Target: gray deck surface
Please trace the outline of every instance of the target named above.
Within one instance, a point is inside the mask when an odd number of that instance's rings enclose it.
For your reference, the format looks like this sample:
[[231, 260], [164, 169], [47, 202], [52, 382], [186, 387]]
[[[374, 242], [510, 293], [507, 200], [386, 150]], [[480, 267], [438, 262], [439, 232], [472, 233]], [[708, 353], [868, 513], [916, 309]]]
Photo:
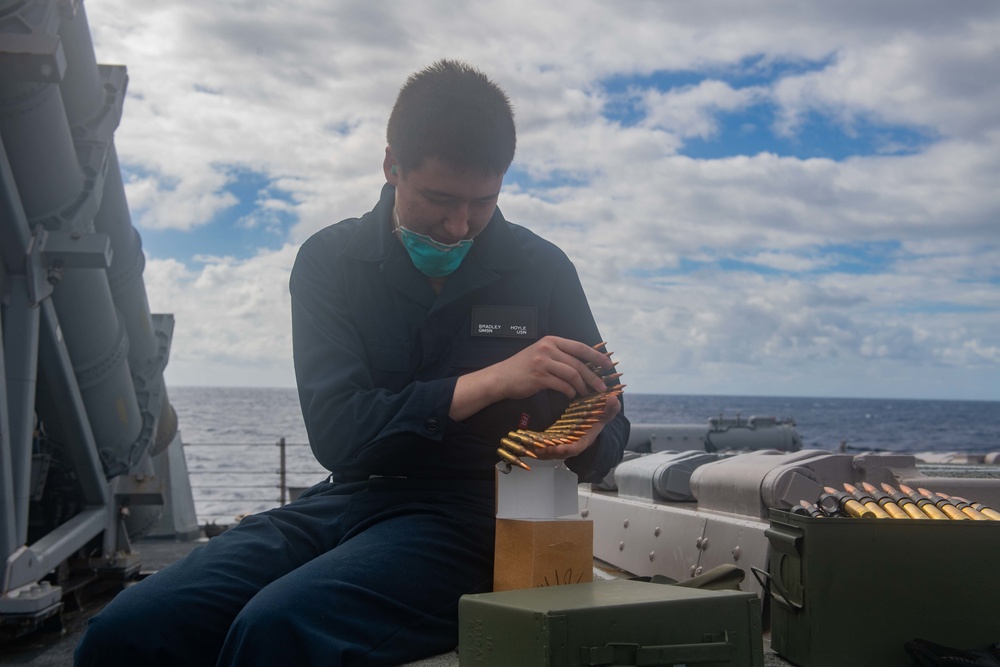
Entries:
[[[111, 598], [111, 593], [95, 598], [85, 605], [85, 609], [66, 611], [63, 616], [63, 630], [59, 633], [42, 630], [0, 646], [0, 665], [26, 665], [32, 667], [63, 667], [72, 665], [73, 651], [82, 634], [88, 619], [97, 613]], [[199, 541], [147, 540], [135, 545], [142, 555], [142, 572], [149, 572], [161, 569], [183, 557], [198, 545]], [[459, 663], [457, 652], [452, 652], [407, 664], [407, 667], [458, 667]], [[765, 639], [765, 667], [791, 667], [792, 663], [787, 662], [770, 650]]]

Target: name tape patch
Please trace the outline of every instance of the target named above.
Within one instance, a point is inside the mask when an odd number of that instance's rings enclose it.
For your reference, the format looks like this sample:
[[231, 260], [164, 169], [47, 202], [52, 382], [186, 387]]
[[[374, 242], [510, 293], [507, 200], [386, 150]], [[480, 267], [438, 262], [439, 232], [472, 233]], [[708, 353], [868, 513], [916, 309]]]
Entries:
[[474, 306], [472, 310], [471, 336], [537, 339], [537, 307], [487, 306]]

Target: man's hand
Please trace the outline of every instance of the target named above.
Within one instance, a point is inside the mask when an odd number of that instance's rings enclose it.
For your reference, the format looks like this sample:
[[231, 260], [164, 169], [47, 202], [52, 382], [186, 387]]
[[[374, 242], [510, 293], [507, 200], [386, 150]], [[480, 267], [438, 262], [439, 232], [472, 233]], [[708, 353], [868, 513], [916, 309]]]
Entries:
[[[456, 421], [464, 420], [487, 406], [505, 399], [524, 399], [546, 389], [559, 391], [571, 399], [577, 396], [602, 391], [607, 388], [604, 380], [587, 365], [609, 369], [612, 363], [609, 357], [580, 342], [553, 336], [546, 336], [508, 359], [488, 367], [460, 377], [456, 385], [449, 416]], [[622, 408], [615, 398], [616, 407], [612, 417]], [[580, 442], [565, 447], [576, 447]], [[592, 430], [599, 431], [598, 424]]]
[[566, 459], [578, 455], [594, 443], [606, 424], [612, 420], [622, 409], [621, 403], [617, 396], [610, 396], [605, 405], [605, 410], [598, 423], [593, 424], [592, 428], [586, 431], [577, 441], [570, 444], [562, 444], [541, 448], [536, 448], [532, 450], [538, 459]]

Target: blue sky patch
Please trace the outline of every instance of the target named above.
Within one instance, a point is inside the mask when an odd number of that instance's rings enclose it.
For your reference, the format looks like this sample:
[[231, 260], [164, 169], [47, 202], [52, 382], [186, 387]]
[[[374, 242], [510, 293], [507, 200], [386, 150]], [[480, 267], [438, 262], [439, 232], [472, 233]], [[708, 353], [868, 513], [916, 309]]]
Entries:
[[856, 156], [883, 155], [902, 155], [918, 153], [935, 140], [930, 134], [916, 128], [880, 124], [871, 119], [857, 118], [848, 126], [817, 112], [809, 113], [796, 128], [793, 136], [777, 135], [773, 130], [776, 108], [770, 104], [760, 104], [738, 113], [723, 112], [716, 115], [719, 133], [708, 139], [694, 137], [687, 139], [679, 154], [698, 159], [714, 159], [767, 152], [783, 157], [793, 157], [801, 159], [824, 158], [839, 161]]
[[[815, 110], [800, 118], [792, 136], [778, 135], [774, 130], [781, 109], [771, 101], [762, 101], [738, 111], [714, 111], [718, 132], [709, 138], [687, 137], [679, 154], [696, 159], [714, 159], [767, 152], [784, 157], [842, 160], [854, 156], [914, 154], [934, 142], [938, 138], [924, 128], [885, 124], [869, 116], [857, 115], [847, 122], [838, 115]], [[708, 81], [720, 81], [737, 90], [750, 87], [769, 87], [783, 78], [823, 70], [835, 61], [835, 55], [812, 61], [774, 61], [760, 55], [746, 58], [731, 66], [707, 67], [703, 70], [666, 70], [644, 75], [616, 75], [602, 80], [599, 85], [609, 98], [603, 112], [604, 118], [627, 127], [641, 123], [645, 117], [643, 91], [654, 90], [662, 92], [691, 88]]]
[[[722, 255], [710, 260], [695, 260], [682, 258], [676, 267], [632, 268], [625, 271], [626, 275], [642, 279], [658, 278], [690, 274], [705, 270], [724, 272], [746, 272], [769, 277], [784, 275], [819, 275], [837, 273], [855, 275], [876, 275], [890, 272], [901, 246], [896, 240], [848, 245], [844, 244], [830, 245], [819, 248], [807, 248], [781, 254], [812, 260], [819, 258], [827, 258], [835, 261], [820, 264], [813, 268], [801, 271], [782, 268], [755, 261], [762, 249], [743, 255]], [[702, 249], [702, 253], [715, 253], [707, 249]]]
[[727, 83], [734, 88], [754, 86], [768, 86], [783, 78], [813, 72], [822, 71], [834, 62], [834, 55], [818, 60], [767, 60], [763, 54], [747, 57], [732, 65], [707, 66], [699, 70], [661, 70], [647, 74], [613, 75], [600, 81], [600, 86], [610, 95], [626, 94], [633, 89], [653, 89], [664, 92], [677, 88], [692, 87], [708, 80], [715, 80]]
[[515, 186], [525, 191], [530, 192], [545, 199], [544, 190], [565, 187], [584, 187], [588, 185], [588, 181], [584, 178], [561, 170], [554, 171], [545, 177], [534, 177], [515, 162], [510, 167], [504, 178], [504, 187]]
[[270, 207], [263, 204], [269, 200], [294, 205], [294, 200], [291, 194], [275, 186], [274, 179], [263, 173], [241, 168], [234, 168], [229, 171], [230, 181], [224, 189], [236, 197], [237, 204], [222, 211], [209, 223], [187, 230], [143, 228], [141, 224], [141, 215], [135, 223], [142, 235], [144, 248], [153, 257], [170, 257], [186, 263], [192, 262], [196, 256], [226, 256], [238, 259], [247, 259], [266, 249], [278, 250], [285, 242], [289, 228], [298, 220], [295, 214], [282, 207]]
[[838, 244], [825, 246], [821, 249], [822, 255], [838, 257], [838, 261], [826, 268], [823, 272], [836, 273], [843, 273], [855, 275], [871, 275], [889, 272], [898, 256], [902, 245], [899, 241], [880, 241], [855, 244]]
[[904, 304], [894, 308], [895, 312], [900, 313], [923, 314], [967, 314], [988, 313], [993, 312], [993, 309], [982, 306], [949, 302], [925, 302], [923, 303], [916, 303]]

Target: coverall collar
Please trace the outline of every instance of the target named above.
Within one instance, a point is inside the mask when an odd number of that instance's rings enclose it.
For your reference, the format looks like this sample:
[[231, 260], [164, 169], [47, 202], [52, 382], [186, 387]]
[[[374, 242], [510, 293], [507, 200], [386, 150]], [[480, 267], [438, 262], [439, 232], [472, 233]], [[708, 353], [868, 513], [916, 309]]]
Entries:
[[365, 220], [344, 253], [363, 261], [379, 262], [383, 274], [392, 286], [415, 300], [438, 309], [474, 290], [490, 284], [499, 279], [501, 273], [519, 269], [527, 260], [524, 252], [498, 207], [485, 229], [476, 237], [472, 248], [460, 267], [448, 279], [439, 295], [435, 295], [425, 277], [415, 268], [401, 245], [392, 233], [392, 213], [395, 202], [395, 188], [387, 183], [382, 189], [379, 202]]

